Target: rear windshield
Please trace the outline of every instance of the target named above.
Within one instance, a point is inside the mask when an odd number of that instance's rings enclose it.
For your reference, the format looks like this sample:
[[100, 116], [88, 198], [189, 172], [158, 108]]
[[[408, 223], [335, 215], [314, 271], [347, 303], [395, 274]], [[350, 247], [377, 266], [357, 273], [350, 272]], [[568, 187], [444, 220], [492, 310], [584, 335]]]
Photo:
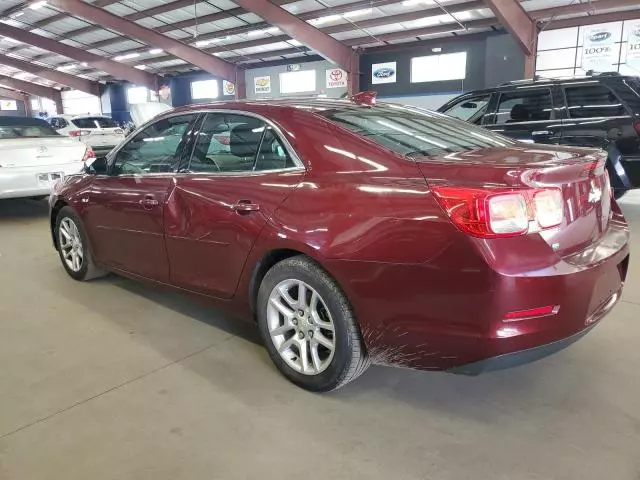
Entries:
[[17, 125], [3, 125], [0, 121], [0, 139], [29, 138], [33, 138], [57, 136], [60, 136], [54, 129], [45, 122], [41, 124], [25, 125], [15, 124]]
[[107, 117], [85, 117], [83, 118], [77, 118], [70, 121], [78, 128], [90, 129], [93, 128], [116, 128], [120, 126], [113, 120]]
[[493, 147], [502, 147], [515, 144], [510, 139], [459, 120], [435, 112], [397, 105], [382, 105], [373, 107], [349, 106], [318, 112], [329, 120], [364, 137], [368, 138], [402, 155], [435, 155]]

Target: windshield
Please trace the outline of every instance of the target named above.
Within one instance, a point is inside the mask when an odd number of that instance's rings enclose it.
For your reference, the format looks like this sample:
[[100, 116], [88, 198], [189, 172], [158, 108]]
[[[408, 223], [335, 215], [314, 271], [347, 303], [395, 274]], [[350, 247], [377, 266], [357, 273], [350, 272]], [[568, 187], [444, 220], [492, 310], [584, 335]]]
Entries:
[[106, 117], [85, 117], [81, 118], [71, 119], [71, 121], [76, 127], [85, 129], [98, 128], [118, 128], [119, 126], [115, 121], [110, 118]]
[[514, 145], [514, 141], [492, 132], [442, 114], [416, 108], [389, 104], [372, 107], [350, 106], [318, 112], [319, 114], [343, 127], [372, 140], [402, 155], [434, 155], [478, 149]]
[[58, 136], [60, 135], [50, 126], [44, 122], [42, 124], [28, 125], [3, 125], [0, 121], [0, 139], [29, 138], [34, 138]]

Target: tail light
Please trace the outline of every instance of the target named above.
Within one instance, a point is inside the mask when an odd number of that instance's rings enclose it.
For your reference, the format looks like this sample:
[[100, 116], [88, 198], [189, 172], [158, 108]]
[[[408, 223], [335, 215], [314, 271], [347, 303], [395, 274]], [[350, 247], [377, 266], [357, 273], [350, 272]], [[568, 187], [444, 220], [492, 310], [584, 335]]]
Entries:
[[78, 137], [91, 134], [90, 133], [90, 131], [86, 130], [71, 130], [73, 131], [69, 131], [69, 136], [74, 137]]
[[88, 147], [86, 150], [84, 155], [82, 161], [86, 163], [86, 162], [90, 160], [94, 160], [96, 157], [95, 153], [94, 152], [91, 147]]
[[457, 227], [464, 232], [476, 237], [485, 238], [500, 238], [517, 236], [528, 233], [530, 222], [535, 222], [540, 230], [555, 227], [562, 223], [564, 209], [561, 191], [557, 188], [541, 189], [507, 190], [492, 190], [457, 187], [435, 187], [433, 190], [437, 199]]
[[636, 132], [640, 137], [640, 120], [636, 120], [633, 125]]

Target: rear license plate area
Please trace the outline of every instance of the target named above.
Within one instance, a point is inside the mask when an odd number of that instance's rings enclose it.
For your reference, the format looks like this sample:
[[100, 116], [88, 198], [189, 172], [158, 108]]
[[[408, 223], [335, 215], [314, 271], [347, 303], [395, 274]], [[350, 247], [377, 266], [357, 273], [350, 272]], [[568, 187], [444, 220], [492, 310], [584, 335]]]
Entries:
[[50, 173], [37, 174], [37, 178], [39, 186], [48, 187], [46, 186], [51, 186], [63, 178], [64, 174], [61, 172], [54, 172]]

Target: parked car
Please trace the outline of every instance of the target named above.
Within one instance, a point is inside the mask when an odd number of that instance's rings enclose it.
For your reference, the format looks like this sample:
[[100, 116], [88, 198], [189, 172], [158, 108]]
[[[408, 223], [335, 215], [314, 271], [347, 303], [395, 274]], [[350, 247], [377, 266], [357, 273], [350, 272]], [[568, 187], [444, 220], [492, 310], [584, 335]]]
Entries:
[[616, 196], [620, 197], [626, 190], [640, 186], [640, 77], [620, 76], [617, 72], [559, 79], [539, 79], [510, 82], [491, 89], [469, 92], [453, 99], [441, 107], [439, 111], [519, 140], [527, 142], [603, 148], [609, 155], [607, 167]]
[[56, 133], [46, 121], [39, 119], [22, 117], [0, 116], [0, 199], [8, 198], [41, 197], [49, 195], [53, 184], [68, 175], [83, 171], [84, 163], [93, 160], [94, 154], [91, 149], [83, 144], [65, 138]]
[[[109, 271], [179, 289], [219, 303], [246, 319], [255, 317], [271, 359], [288, 379], [307, 390], [326, 391], [338, 388], [360, 375], [371, 362], [422, 369], [472, 374], [530, 361], [560, 349], [588, 333], [619, 299], [629, 260], [629, 227], [611, 194], [604, 154], [595, 149], [523, 144], [438, 113], [374, 102], [365, 94], [354, 96], [354, 101], [320, 99], [222, 103], [184, 107], [163, 114], [141, 127], [104, 160], [97, 159], [85, 174], [66, 179], [50, 198], [52, 239], [67, 273], [76, 280], [89, 280]], [[212, 137], [225, 125], [231, 125], [229, 153], [212, 150]]]
[[59, 134], [68, 136], [91, 147], [98, 157], [104, 156], [125, 138], [124, 130], [119, 124], [109, 117], [100, 115], [60, 115], [49, 118], [49, 123]]

